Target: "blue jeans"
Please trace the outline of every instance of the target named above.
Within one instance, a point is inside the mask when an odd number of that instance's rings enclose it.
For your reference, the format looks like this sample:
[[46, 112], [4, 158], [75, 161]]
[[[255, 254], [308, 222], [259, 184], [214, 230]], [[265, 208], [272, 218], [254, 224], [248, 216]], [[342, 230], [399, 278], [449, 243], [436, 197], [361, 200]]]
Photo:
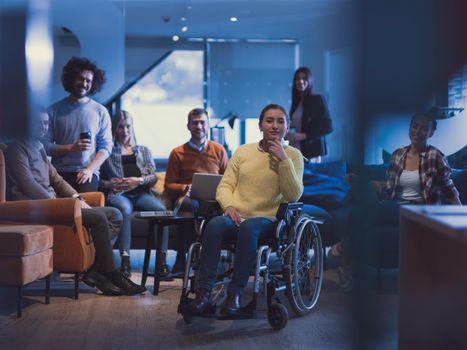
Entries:
[[[122, 251], [130, 252], [131, 240], [131, 220], [133, 211], [153, 211], [164, 210], [166, 209], [163, 203], [156, 197], [148, 193], [139, 193], [141, 194], [127, 195], [124, 194], [107, 197], [107, 204], [120, 210], [123, 216], [123, 221], [116, 246]], [[168, 240], [168, 232], [167, 228], [164, 228], [162, 244], [162, 250], [167, 252]]]
[[230, 241], [237, 240], [236, 247], [234, 269], [233, 277], [228, 289], [231, 292], [238, 294], [242, 293], [247, 284], [250, 273], [255, 264], [257, 247], [259, 239], [273, 235], [277, 223], [267, 218], [261, 217], [251, 218], [243, 221], [238, 228], [229, 217], [223, 216], [219, 216], [214, 218], [209, 222], [203, 235], [202, 244], [202, 249], [200, 259], [200, 272], [199, 287], [211, 290], [214, 286], [218, 262], [223, 241]]

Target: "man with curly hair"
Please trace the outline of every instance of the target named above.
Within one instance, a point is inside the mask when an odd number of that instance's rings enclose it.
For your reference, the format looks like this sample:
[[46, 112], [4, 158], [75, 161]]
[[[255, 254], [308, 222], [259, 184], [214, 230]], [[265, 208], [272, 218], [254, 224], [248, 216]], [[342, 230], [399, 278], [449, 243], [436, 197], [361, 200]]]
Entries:
[[110, 154], [112, 147], [111, 120], [106, 108], [90, 97], [100, 91], [105, 81], [104, 71], [98, 68], [96, 64], [88, 59], [72, 57], [63, 68], [62, 75], [62, 83], [65, 90], [69, 92], [68, 96], [52, 105], [48, 111], [50, 117], [49, 130], [43, 142], [48, 155], [52, 157], [52, 163], [63, 178], [79, 192], [96, 191], [98, 187], [99, 169]]

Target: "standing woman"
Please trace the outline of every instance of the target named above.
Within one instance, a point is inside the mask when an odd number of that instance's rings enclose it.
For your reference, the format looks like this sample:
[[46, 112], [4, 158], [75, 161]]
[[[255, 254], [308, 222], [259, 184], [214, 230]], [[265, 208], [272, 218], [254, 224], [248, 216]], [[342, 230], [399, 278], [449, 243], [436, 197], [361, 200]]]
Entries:
[[286, 136], [292, 146], [301, 150], [302, 154], [312, 162], [321, 162], [321, 156], [327, 155], [327, 149], [325, 136], [333, 131], [332, 123], [326, 101], [322, 95], [314, 94], [312, 74], [309, 68], [305, 67], [301, 67], [294, 73], [292, 92], [292, 103], [290, 111], [291, 123], [290, 129]]
[[302, 178], [303, 174], [303, 157], [298, 150], [283, 143], [289, 124], [289, 118], [283, 107], [271, 103], [262, 110], [259, 120], [259, 128], [263, 135], [262, 140], [239, 147], [229, 162], [225, 173], [217, 189], [216, 198], [225, 213], [210, 220], [203, 235], [200, 262], [199, 288], [195, 300], [187, 306], [192, 314], [202, 312], [208, 304], [211, 291], [214, 285], [222, 240], [237, 240], [233, 277], [228, 288], [228, 298], [221, 312], [225, 314], [236, 314], [240, 309], [240, 299], [247, 284], [250, 272], [254, 266], [258, 239], [271, 236], [275, 233], [276, 221], [275, 215], [280, 204], [285, 202], [296, 201], [301, 197], [303, 190]]
[[[166, 210], [162, 201], [154, 196], [150, 190], [157, 180], [155, 173], [156, 169], [152, 154], [147, 147], [136, 144], [136, 139], [133, 127], [133, 119], [127, 111], [119, 111], [113, 120], [112, 127], [114, 145], [110, 156], [103, 165], [101, 186], [107, 193], [107, 204], [120, 210], [123, 215], [123, 221], [117, 243], [121, 256], [121, 272], [127, 277], [131, 276], [130, 257], [131, 235], [131, 218], [134, 210], [147, 211]], [[169, 272], [165, 260], [167, 248], [168, 232], [165, 230], [163, 245], [164, 254], [161, 274], [167, 276]]]

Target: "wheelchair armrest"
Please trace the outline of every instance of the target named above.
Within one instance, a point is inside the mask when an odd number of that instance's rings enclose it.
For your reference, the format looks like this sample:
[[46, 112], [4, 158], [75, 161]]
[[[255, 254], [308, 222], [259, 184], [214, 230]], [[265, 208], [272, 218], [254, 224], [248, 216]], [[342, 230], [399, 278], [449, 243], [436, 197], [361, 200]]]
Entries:
[[285, 219], [287, 217], [288, 213], [296, 213], [302, 210], [303, 204], [302, 202], [290, 202], [288, 203], [281, 203], [278, 209], [276, 214], [276, 218], [279, 220]]
[[220, 215], [222, 214], [222, 210], [219, 204], [216, 200], [200, 200], [200, 205], [198, 209], [195, 214], [200, 217], [209, 218]]

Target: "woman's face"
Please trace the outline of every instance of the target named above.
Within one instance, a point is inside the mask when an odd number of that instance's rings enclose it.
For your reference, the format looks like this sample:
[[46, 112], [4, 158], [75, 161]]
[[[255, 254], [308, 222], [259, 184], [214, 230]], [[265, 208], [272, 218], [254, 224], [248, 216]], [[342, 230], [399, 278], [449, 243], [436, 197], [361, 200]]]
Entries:
[[415, 117], [412, 122], [409, 128], [409, 134], [410, 140], [412, 145], [417, 146], [422, 146], [426, 145], [428, 138], [432, 136], [434, 132], [432, 123], [429, 119], [422, 117]]
[[132, 124], [130, 120], [126, 119], [125, 120], [121, 120], [119, 124], [118, 125], [116, 133], [118, 142], [124, 145], [130, 142], [131, 135], [132, 131]]
[[270, 109], [265, 112], [263, 119], [259, 124], [259, 128], [263, 133], [263, 140], [277, 140], [282, 141], [288, 129], [287, 119], [283, 112], [279, 109]]
[[295, 88], [300, 92], [304, 92], [308, 89], [309, 85], [309, 82], [307, 76], [304, 72], [300, 72], [296, 75], [295, 80]]

